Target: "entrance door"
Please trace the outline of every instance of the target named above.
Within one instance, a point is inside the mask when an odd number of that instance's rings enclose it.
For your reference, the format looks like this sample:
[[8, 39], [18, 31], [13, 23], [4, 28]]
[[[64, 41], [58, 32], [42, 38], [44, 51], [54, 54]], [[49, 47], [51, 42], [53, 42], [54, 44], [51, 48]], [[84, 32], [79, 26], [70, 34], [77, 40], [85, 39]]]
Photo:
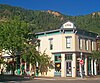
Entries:
[[72, 76], [72, 69], [71, 60], [70, 62], [66, 62], [66, 76]]

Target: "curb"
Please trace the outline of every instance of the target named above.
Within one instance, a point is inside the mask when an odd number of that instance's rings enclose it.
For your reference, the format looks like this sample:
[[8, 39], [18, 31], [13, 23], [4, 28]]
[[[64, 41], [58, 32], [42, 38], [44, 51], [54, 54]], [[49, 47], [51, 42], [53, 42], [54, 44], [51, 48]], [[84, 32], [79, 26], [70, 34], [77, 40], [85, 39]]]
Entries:
[[33, 79], [38, 80], [96, 80], [100, 79], [100, 77], [95, 78], [97, 77], [94, 78], [92, 77], [84, 78], [76, 78], [78, 77], [74, 78], [66, 77], [65, 78], [61, 77], [37, 77]]

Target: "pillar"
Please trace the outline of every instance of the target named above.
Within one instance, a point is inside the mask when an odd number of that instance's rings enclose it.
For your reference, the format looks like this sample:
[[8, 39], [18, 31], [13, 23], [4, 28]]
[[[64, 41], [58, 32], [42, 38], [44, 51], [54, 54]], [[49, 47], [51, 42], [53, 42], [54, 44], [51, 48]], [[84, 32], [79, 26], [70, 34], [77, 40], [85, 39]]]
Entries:
[[26, 70], [26, 61], [25, 63], [25, 72]]
[[94, 75], [97, 75], [97, 68], [96, 64], [97, 60], [94, 60]]
[[32, 69], [32, 64], [30, 62], [29, 71], [33, 70]]
[[91, 73], [93, 76], [93, 70], [94, 72], [93, 66], [94, 62], [93, 64], [93, 59], [91, 59]]
[[87, 59], [87, 55], [85, 58], [85, 64], [84, 62], [85, 69], [84, 67], [85, 71], [85, 75], [87, 76], [88, 74], [88, 70]]
[[66, 65], [65, 58], [65, 54], [61, 54], [61, 77], [66, 77]]
[[72, 58], [72, 77], [76, 77], [76, 55], [77, 54], [73, 53]]

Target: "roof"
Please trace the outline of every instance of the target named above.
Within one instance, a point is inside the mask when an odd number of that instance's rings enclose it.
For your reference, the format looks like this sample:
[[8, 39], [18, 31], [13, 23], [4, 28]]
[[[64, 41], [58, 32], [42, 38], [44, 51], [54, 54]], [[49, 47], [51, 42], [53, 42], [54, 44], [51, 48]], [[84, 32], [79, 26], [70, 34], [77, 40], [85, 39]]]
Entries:
[[90, 35], [88, 36], [95, 37], [96, 38], [98, 34], [90, 31], [79, 29], [81, 28], [76, 28], [75, 24], [73, 22], [67, 21], [66, 23], [62, 24], [62, 27], [61, 25], [60, 29], [53, 30], [41, 32], [35, 33], [35, 35], [39, 35], [48, 34], [56, 32], [60, 32], [72, 30], [76, 31], [75, 34], [77, 31], [77, 34], [86, 35]]

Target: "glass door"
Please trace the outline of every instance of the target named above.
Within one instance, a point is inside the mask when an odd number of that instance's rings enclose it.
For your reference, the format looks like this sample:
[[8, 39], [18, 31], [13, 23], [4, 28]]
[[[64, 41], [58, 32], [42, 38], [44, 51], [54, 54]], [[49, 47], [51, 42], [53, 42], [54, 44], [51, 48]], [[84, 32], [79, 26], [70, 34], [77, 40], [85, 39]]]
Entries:
[[66, 62], [66, 76], [72, 76], [72, 69], [71, 60], [70, 62]]

